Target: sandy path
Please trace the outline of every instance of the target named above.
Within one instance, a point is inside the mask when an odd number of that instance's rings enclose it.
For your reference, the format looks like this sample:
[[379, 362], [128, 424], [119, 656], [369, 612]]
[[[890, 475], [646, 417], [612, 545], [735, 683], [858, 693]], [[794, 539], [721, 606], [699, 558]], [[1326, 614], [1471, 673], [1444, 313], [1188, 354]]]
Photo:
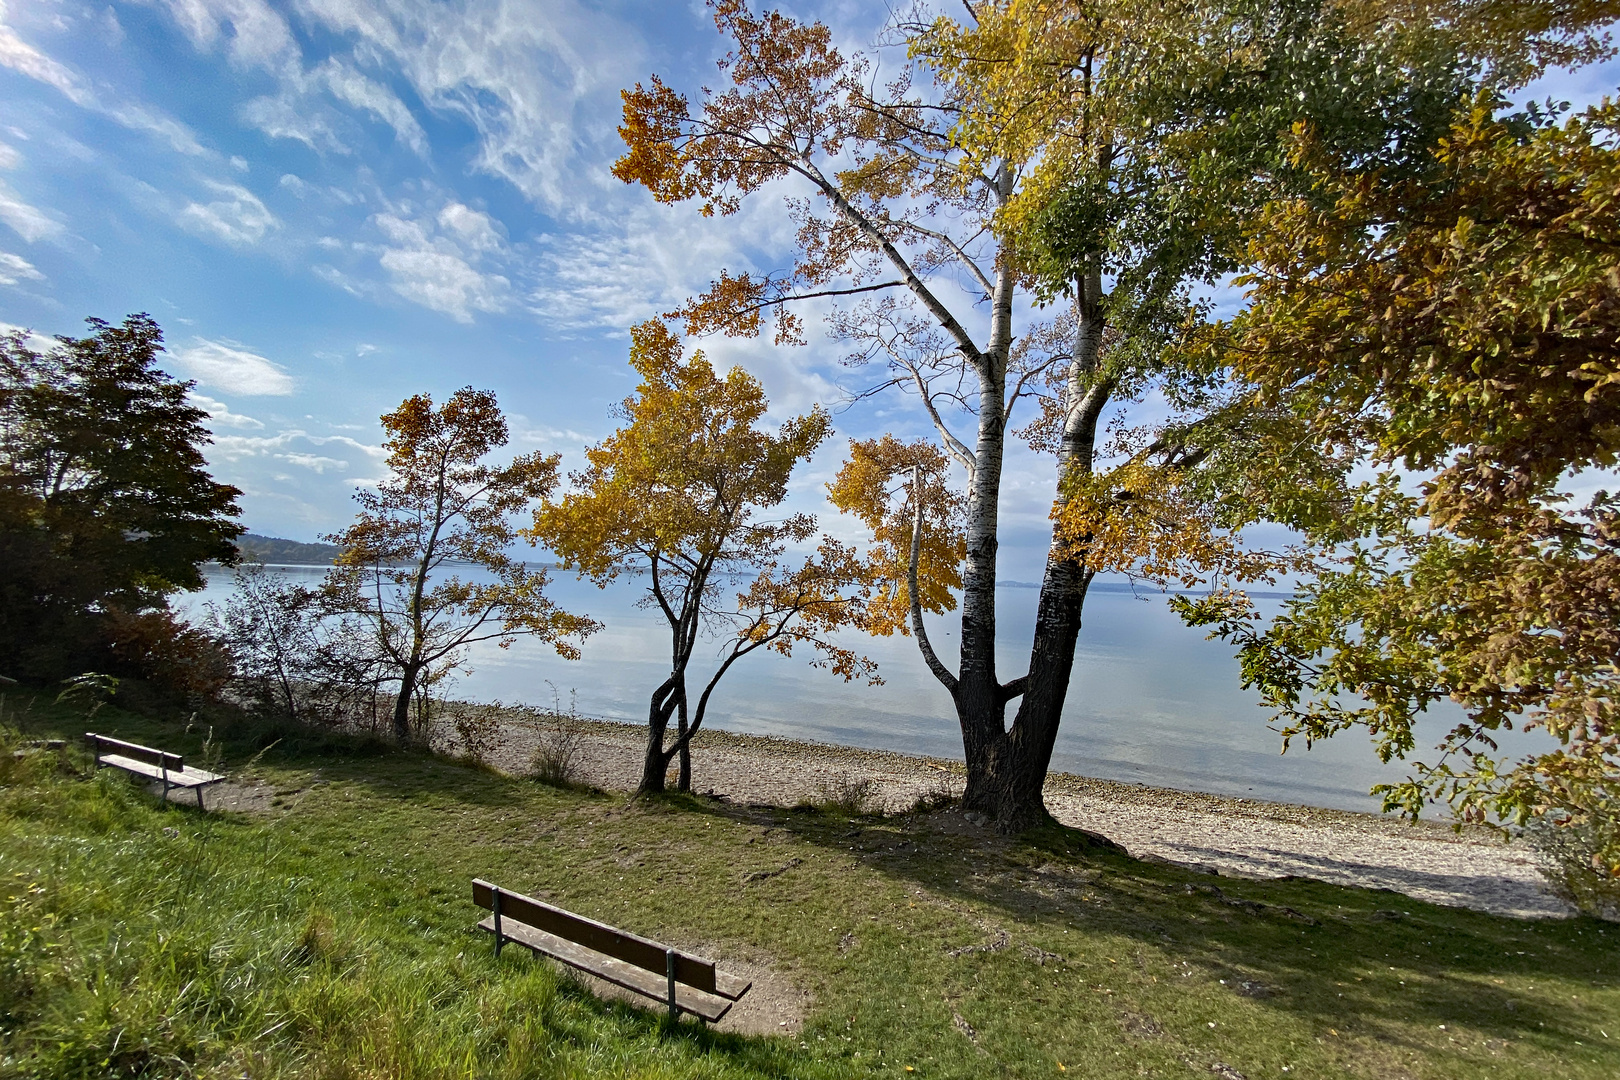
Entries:
[[[1479, 829], [1457, 834], [1441, 823], [1424, 822], [1413, 825], [1372, 815], [1183, 792], [1053, 773], [1046, 786], [1047, 805], [1061, 822], [1104, 834], [1139, 857], [1157, 857], [1226, 874], [1258, 878], [1300, 876], [1351, 886], [1387, 889], [1425, 901], [1526, 918], [1568, 916], [1573, 909], [1546, 890], [1533, 852], [1521, 842], [1508, 843]], [[874, 808], [900, 810], [930, 793], [960, 793], [961, 764], [894, 753], [719, 732], [703, 732], [693, 746], [693, 789], [739, 802], [788, 806], [869, 784]], [[576, 727], [578, 779], [609, 790], [632, 790], [640, 772], [644, 733], [631, 725], [589, 720]], [[513, 773], [526, 772], [537, 744], [555, 738], [554, 729], [531, 723], [504, 724], [490, 763]]]

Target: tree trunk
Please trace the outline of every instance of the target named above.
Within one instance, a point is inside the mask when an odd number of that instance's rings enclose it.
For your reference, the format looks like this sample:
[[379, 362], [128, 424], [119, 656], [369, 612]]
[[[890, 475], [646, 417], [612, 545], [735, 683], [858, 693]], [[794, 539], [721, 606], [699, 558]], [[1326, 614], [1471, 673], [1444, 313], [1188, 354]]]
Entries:
[[666, 791], [668, 766], [674, 754], [664, 749], [664, 740], [671, 717], [684, 702], [684, 677], [682, 673], [672, 673], [652, 695], [649, 708], [648, 740], [644, 760], [642, 776], [637, 790], [637, 794], [660, 794]]
[[410, 709], [416, 681], [419, 672], [415, 666], [407, 666], [402, 670], [400, 690], [395, 703], [393, 719], [393, 729], [397, 742], [402, 746], [409, 745], [412, 740]]
[[[1001, 686], [994, 681], [993, 654], [993, 545], [987, 558], [991, 571], [989, 595], [970, 593], [964, 573], [962, 686], [967, 688], [970, 665], [989, 671], [989, 679], [977, 678], [973, 695], [958, 694], [956, 703], [963, 732], [968, 779], [963, 798], [964, 808], [995, 821], [998, 832], [1015, 833], [1051, 820], [1044, 804], [1043, 790], [1070, 681], [1085, 597], [1093, 574], [1054, 533], [1043, 578], [1027, 676], [1020, 685]], [[1059, 481], [1074, 471], [1091, 472], [1098, 419], [1113, 387], [1097, 373], [1103, 331], [1101, 275], [1090, 267], [1077, 280], [1076, 301], [1077, 329], [1068, 372], [1065, 422], [1058, 457]], [[998, 467], [1001, 453], [1000, 429], [987, 433], [982, 404], [979, 461], [986, 464], [992, 447]], [[1005, 702], [1021, 690], [1022, 700], [1010, 730], [1005, 723]], [[976, 627], [988, 622], [992, 633], [975, 637], [972, 660], [969, 655], [970, 610]], [[969, 572], [973, 571], [974, 502], [970, 493]], [[975, 610], [984, 605], [992, 612], [988, 620]], [[988, 399], [989, 387], [981, 386], [981, 401]], [[995, 522], [990, 520], [992, 546]]]
[[677, 792], [691, 793], [691, 765], [690, 744], [686, 739], [688, 731], [688, 721], [687, 712], [684, 701], [678, 715], [679, 765], [677, 784]]

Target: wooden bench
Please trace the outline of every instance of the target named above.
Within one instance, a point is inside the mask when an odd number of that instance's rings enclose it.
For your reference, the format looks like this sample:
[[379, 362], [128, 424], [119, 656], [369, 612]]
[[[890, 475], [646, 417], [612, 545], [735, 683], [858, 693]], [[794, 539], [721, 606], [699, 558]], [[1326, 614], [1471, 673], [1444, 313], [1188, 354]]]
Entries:
[[223, 775], [184, 766], [183, 756], [87, 731], [84, 738], [91, 746], [97, 769], [104, 766], [117, 768], [138, 776], [161, 782], [165, 802], [171, 788], [193, 788], [196, 792], [198, 808], [204, 808], [203, 792], [206, 787], [226, 779]]
[[575, 914], [476, 878], [472, 883], [474, 904], [493, 913], [478, 924], [479, 929], [494, 934], [496, 955], [507, 940], [666, 1005], [672, 1022], [683, 1011], [710, 1023], [720, 1020], [752, 985], [750, 981], [716, 970], [715, 963]]

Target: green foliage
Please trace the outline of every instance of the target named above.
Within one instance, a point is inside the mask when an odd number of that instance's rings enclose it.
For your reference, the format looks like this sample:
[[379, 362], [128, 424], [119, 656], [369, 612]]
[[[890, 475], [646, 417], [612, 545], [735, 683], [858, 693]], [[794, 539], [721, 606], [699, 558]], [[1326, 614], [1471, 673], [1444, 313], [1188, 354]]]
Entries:
[[[54, 679], [103, 664], [109, 639], [130, 645], [136, 654], [161, 633], [153, 624], [108, 626], [103, 613], [116, 609], [136, 618], [163, 612], [169, 594], [203, 587], [200, 565], [208, 560], [235, 563], [239, 490], [211, 479], [201, 451], [210, 441], [203, 412], [186, 401], [190, 383], [176, 381], [157, 367], [162, 332], [148, 315], [133, 315], [117, 326], [89, 318], [90, 336], [61, 339], [43, 355], [29, 348], [20, 330], [0, 338], [0, 560], [8, 569], [0, 580], [0, 651], [15, 675]], [[125, 671], [154, 674], [126, 649]], [[193, 644], [166, 633], [181, 652]]]
[[[1315, 571], [1281, 617], [1262, 629], [1242, 601], [1224, 597], [1182, 606], [1190, 618], [1241, 644], [1245, 678], [1277, 711], [1286, 737], [1324, 738], [1352, 727], [1369, 729], [1386, 761], [1415, 752], [1414, 723], [1430, 704], [1449, 699], [1465, 708], [1468, 720], [1444, 737], [1436, 759], [1413, 762], [1415, 778], [1382, 790], [1387, 807], [1416, 815], [1429, 800], [1447, 800], [1464, 820], [1518, 821], [1545, 814], [1593, 824], [1607, 872], [1620, 876], [1620, 849], [1611, 825], [1620, 818], [1620, 692], [1614, 661], [1620, 650], [1620, 506], [1601, 489], [1583, 500], [1567, 494], [1571, 479], [1595, 486], [1620, 458], [1620, 339], [1613, 251], [1620, 234], [1620, 153], [1613, 142], [1620, 110], [1608, 103], [1559, 124], [1495, 115], [1497, 102], [1485, 94], [1458, 118], [1425, 175], [1400, 179], [1352, 168], [1303, 132], [1295, 157], [1317, 177], [1313, 193], [1270, 206], [1251, 241], [1250, 308], [1210, 336], [1210, 353], [1231, 365], [1252, 390], [1246, 406], [1291, 414], [1293, 446], [1325, 447], [1325, 456], [1372, 470], [1373, 480], [1324, 488], [1277, 518], [1304, 531], [1317, 548]], [[1558, 747], [1517, 762], [1501, 760], [1492, 733], [1517, 727], [1543, 728]]]

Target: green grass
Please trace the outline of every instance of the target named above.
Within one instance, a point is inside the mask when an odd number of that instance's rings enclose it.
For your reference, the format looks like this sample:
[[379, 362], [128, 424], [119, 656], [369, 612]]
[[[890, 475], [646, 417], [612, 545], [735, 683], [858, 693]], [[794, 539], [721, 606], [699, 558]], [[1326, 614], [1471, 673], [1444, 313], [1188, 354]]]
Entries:
[[[624, 797], [555, 789], [373, 744], [314, 737], [281, 741], [250, 766], [280, 793], [271, 812], [251, 817], [160, 806], [118, 773], [89, 777], [77, 752], [0, 758], [0, 1076], [631, 1077], [1051, 1076], [1120, 1077], [1242, 1074], [1247, 1077], [1603, 1078], [1620, 1076], [1620, 928], [1588, 920], [1530, 923], [1426, 905], [1398, 895], [1301, 881], [1251, 882], [1207, 877], [1092, 849], [1080, 834], [1056, 828], [1016, 841], [954, 833], [935, 818], [754, 810], [688, 798], [629, 804]], [[764, 960], [813, 996], [801, 1034], [754, 1039], [661, 1024], [657, 1012], [602, 1002], [518, 948], [494, 960], [468, 893], [476, 875], [648, 935], [701, 946], [716, 957]], [[104, 709], [96, 729], [194, 752], [204, 733]], [[25, 718], [31, 736], [77, 734], [83, 722], [41, 705]], [[227, 768], [244, 766], [263, 739], [224, 742]]]

